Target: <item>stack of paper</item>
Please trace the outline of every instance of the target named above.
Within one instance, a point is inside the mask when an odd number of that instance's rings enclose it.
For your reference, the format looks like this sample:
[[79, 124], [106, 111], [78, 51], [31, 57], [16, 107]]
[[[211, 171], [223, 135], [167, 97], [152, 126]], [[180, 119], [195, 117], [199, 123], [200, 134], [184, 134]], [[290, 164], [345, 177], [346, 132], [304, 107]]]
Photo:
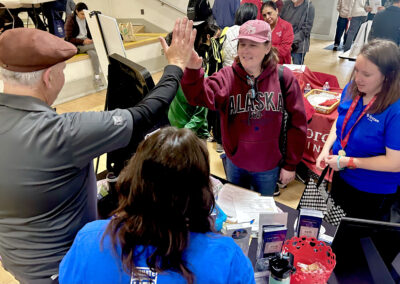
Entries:
[[278, 213], [278, 209], [274, 201], [273, 197], [269, 197], [261, 196], [259, 193], [252, 191], [230, 184], [225, 184], [219, 193], [217, 203], [223, 211], [227, 214], [229, 218], [234, 219], [238, 223], [247, 222], [251, 222], [256, 231], [258, 230], [259, 214], [262, 213]]

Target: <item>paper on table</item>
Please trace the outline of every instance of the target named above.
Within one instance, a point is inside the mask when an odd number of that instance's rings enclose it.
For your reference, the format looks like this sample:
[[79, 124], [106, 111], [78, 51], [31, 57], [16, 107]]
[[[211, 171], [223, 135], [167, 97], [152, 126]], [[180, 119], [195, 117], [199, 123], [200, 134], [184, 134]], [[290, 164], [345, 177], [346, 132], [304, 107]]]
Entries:
[[257, 196], [256, 198], [250, 199], [240, 199], [234, 196], [234, 201], [235, 209], [237, 214], [236, 219], [237, 217], [238, 222], [245, 222], [249, 220], [255, 220], [253, 224], [258, 223], [259, 213], [277, 213], [278, 211], [274, 201], [273, 197], [269, 197]]
[[292, 71], [303, 72], [305, 72], [305, 69], [306, 65], [302, 65], [290, 64], [284, 64], [282, 65], [288, 68]]
[[252, 228], [253, 226], [257, 231], [258, 226], [259, 214], [262, 213], [277, 213], [278, 209], [274, 201], [273, 197], [269, 197], [261, 196], [258, 193], [251, 191], [235, 186], [229, 184], [225, 184], [221, 190], [218, 197], [217, 203], [221, 208], [228, 216], [236, 219], [238, 223], [245, 222], [249, 222], [254, 220]]
[[[255, 197], [260, 197], [259, 193], [241, 188], [242, 187], [235, 186], [231, 184], [225, 184], [221, 189], [218, 195], [217, 203], [220, 207], [228, 216], [233, 218], [237, 218], [237, 213], [235, 207], [235, 197], [241, 199], [252, 199]], [[246, 220], [249, 221], [251, 220]]]

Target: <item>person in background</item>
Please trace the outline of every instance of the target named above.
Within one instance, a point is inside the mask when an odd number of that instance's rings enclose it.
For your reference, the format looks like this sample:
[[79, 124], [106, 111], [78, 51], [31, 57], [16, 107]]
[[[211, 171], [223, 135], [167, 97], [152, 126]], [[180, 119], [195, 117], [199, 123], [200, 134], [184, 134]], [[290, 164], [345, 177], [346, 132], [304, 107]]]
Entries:
[[400, 0], [393, 0], [393, 5], [385, 9], [377, 14], [374, 19], [372, 24], [371, 29], [368, 40], [370, 41], [376, 38], [391, 40], [400, 47]]
[[188, 1], [187, 12], [187, 16], [189, 20], [193, 20], [195, 24], [200, 24], [196, 22], [199, 21], [204, 21], [202, 20], [197, 20], [200, 19], [205, 19], [209, 22], [215, 25], [217, 25], [215, 18], [213, 16], [212, 8], [211, 8], [208, 0], [190, 0]]
[[236, 39], [239, 33], [240, 26], [249, 20], [256, 20], [258, 12], [257, 8], [254, 4], [250, 3], [243, 3], [236, 12], [235, 17], [235, 25], [229, 28], [226, 32], [226, 37], [222, 47], [223, 61], [223, 66], [231, 66], [237, 56], [237, 47], [238, 41], [234, 39]]
[[161, 80], [146, 97], [134, 107], [103, 112], [79, 112], [59, 114], [51, 107], [63, 86], [65, 79], [63, 71], [66, 65], [64, 61], [75, 55], [77, 50], [74, 45], [45, 31], [29, 28], [18, 28], [5, 31], [0, 37], [0, 74], [4, 84], [4, 91], [0, 95], [0, 110], [2, 121], [0, 125], [0, 252], [3, 267], [13, 274], [20, 283], [38, 284], [57, 283], [58, 267], [61, 260], [71, 246], [77, 232], [87, 223], [97, 218], [97, 193], [96, 180], [92, 160], [102, 154], [126, 146], [149, 131], [166, 112], [170, 103], [176, 94], [183, 71], [192, 52], [196, 32], [192, 30], [193, 23], [185, 18], [176, 22], [171, 46], [167, 46], [164, 40], [160, 39], [168, 62]]
[[75, 12], [75, 7], [76, 5], [74, 1], [75, 0], [67, 0], [66, 7], [66, 17], [68, 17], [73, 14], [74, 10]]
[[257, 8], [257, 19], [259, 20], [263, 20], [263, 18], [261, 12], [261, 7], [263, 3], [263, 0], [242, 0], [241, 2], [241, 6], [242, 5], [246, 3], [249, 3], [254, 4]]
[[351, 47], [361, 25], [362, 24], [364, 23], [367, 18], [367, 13], [365, 10], [365, 6], [366, 0], [354, 0], [350, 3], [352, 3], [350, 10], [349, 18], [351, 18], [350, 23], [350, 25], [347, 32], [347, 36], [344, 45], [344, 52], [348, 51]]
[[[189, 104], [205, 106], [212, 110], [216, 110], [220, 113], [223, 145], [227, 157], [225, 170], [229, 182], [246, 188], [250, 188], [266, 196], [273, 196], [278, 178], [283, 184], [287, 184], [294, 179], [296, 165], [301, 161], [306, 139], [306, 119], [302, 94], [298, 83], [291, 71], [287, 68], [283, 69], [283, 74], [286, 91], [283, 97], [280, 85], [277, 63], [278, 59], [276, 49], [271, 46], [271, 28], [266, 22], [257, 20], [250, 20], [240, 27], [238, 39], [238, 56], [231, 67], [225, 67], [210, 77], [204, 78], [204, 72], [201, 68], [202, 61], [200, 57], [192, 57], [188, 64], [181, 82], [182, 87]], [[283, 104], [289, 115], [287, 138], [287, 155], [280, 170], [281, 155], [279, 142], [282, 120]]]
[[338, 0], [337, 6], [337, 10], [339, 13], [336, 28], [333, 50], [337, 51], [340, 45], [343, 34], [345, 34], [344, 38], [344, 42], [346, 41], [346, 37], [347, 37], [346, 33], [345, 33], [349, 19], [351, 7], [351, 0]]
[[[64, 31], [62, 31], [62, 27], [66, 25], [65, 24], [63, 18], [62, 19], [63, 14], [66, 10], [66, 6], [67, 0], [56, 0], [54, 1], [47, 1], [42, 4], [43, 14], [47, 20], [47, 24], [49, 32], [60, 37], [64, 37]], [[34, 19], [35, 15], [32, 11], [31, 17], [36, 26], [41, 27], [42, 24], [40, 19]]]
[[321, 169], [327, 165], [334, 170], [331, 193], [336, 203], [340, 205], [349, 217], [378, 220], [389, 221], [390, 211], [400, 184], [400, 129], [400, 51], [397, 45], [390, 41], [384, 40], [373, 40], [364, 46], [357, 58], [351, 80], [343, 91], [338, 109], [339, 116], [333, 125], [325, 144], [316, 162], [316, 166]]
[[156, 283], [255, 283], [253, 269], [250, 261], [232, 238], [213, 233], [213, 223], [210, 215], [215, 205], [214, 197], [210, 184], [210, 168], [207, 148], [205, 143], [197, 138], [191, 130], [168, 127], [156, 132], [140, 144], [137, 151], [119, 177], [117, 184], [119, 195], [119, 206], [111, 220], [101, 220], [90, 223], [80, 230], [71, 248], [60, 264], [60, 284], [99, 283], [138, 283], [142, 281]]
[[226, 27], [230, 27], [234, 24], [234, 20], [235, 14], [240, 5], [240, 0], [215, 0], [212, 9], [213, 15], [216, 21], [218, 26], [222, 29]]
[[94, 75], [94, 84], [97, 91], [104, 87], [100, 74], [100, 65], [96, 50], [93, 42], [92, 38], [85, 16], [84, 10], [88, 10], [87, 4], [80, 2], [76, 4], [73, 14], [68, 17], [65, 24], [65, 40], [75, 45], [78, 49], [78, 53], [86, 53], [89, 55], [93, 69]]
[[[373, 20], [377, 12], [380, 11], [384, 10], [385, 8], [386, 7], [382, 6], [377, 7], [377, 10], [373, 11], [373, 9], [370, 4], [370, 0], [366, 0], [364, 8], [366, 12], [368, 12], [366, 21]], [[381, 3], [383, 6], [382, 0]]]
[[262, 6], [262, 14], [264, 19], [270, 26], [272, 30], [272, 44], [278, 51], [279, 60], [279, 64], [291, 64], [291, 47], [293, 42], [294, 36], [293, 29], [290, 23], [282, 19], [278, 15], [278, 10], [275, 2], [271, 1], [266, 1]]
[[310, 40], [311, 30], [313, 26], [315, 11], [314, 7], [310, 0], [293, 0], [285, 2], [281, 12], [280, 17], [291, 24], [293, 28], [294, 36], [291, 53], [293, 64], [304, 64], [305, 56], [309, 49], [310, 44]]

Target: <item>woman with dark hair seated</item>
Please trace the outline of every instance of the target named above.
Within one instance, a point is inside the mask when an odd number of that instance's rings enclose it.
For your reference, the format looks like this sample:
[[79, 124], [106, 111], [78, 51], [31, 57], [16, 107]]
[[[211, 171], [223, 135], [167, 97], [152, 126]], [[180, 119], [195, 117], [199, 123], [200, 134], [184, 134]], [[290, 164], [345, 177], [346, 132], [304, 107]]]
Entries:
[[136, 283], [139, 279], [152, 281], [158, 283], [254, 283], [254, 274], [250, 261], [230, 237], [224, 237], [212, 232], [213, 224], [210, 214], [215, 206], [214, 197], [210, 187], [210, 172], [207, 146], [189, 129], [178, 129], [170, 127], [158, 131], [140, 144], [136, 153], [118, 178], [117, 189], [120, 195], [119, 206], [111, 220], [100, 220], [87, 224], [78, 234], [70, 250], [64, 258], [60, 266], [59, 283]]

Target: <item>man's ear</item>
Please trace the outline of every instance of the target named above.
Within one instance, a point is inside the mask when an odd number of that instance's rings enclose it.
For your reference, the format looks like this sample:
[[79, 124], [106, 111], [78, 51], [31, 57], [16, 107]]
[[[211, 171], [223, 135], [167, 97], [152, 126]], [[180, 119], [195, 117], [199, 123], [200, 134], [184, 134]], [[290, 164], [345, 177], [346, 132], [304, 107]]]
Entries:
[[42, 80], [44, 84], [47, 88], [49, 88], [51, 84], [51, 78], [52, 76], [51, 71], [52, 67], [47, 68], [43, 73], [42, 76]]

